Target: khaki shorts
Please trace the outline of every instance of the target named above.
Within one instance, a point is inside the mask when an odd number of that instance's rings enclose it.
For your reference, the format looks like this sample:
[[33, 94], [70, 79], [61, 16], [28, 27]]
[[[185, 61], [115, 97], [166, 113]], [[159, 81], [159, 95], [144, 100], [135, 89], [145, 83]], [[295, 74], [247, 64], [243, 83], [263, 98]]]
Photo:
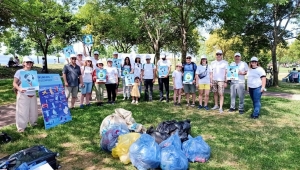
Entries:
[[197, 89], [202, 90], [210, 90], [210, 84], [199, 84], [199, 88]]
[[196, 92], [196, 88], [195, 84], [185, 84], [183, 85], [184, 87], [184, 93], [195, 93]]
[[224, 94], [224, 81], [213, 81], [212, 90], [212, 92], [218, 92], [220, 94]]
[[78, 93], [78, 86], [70, 86], [72, 87], [67, 87], [66, 90], [66, 97], [69, 98], [72, 94], [72, 98], [76, 98]]

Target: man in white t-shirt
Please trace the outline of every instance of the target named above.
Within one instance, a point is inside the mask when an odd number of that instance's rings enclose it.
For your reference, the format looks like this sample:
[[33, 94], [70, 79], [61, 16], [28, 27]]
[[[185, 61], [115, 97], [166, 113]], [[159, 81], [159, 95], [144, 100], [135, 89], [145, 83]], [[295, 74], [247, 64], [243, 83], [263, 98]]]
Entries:
[[[168, 67], [168, 71], [166, 75], [166, 76], [159, 78], [158, 77], [159, 85], [160, 97], [160, 101], [164, 101], [162, 100], [166, 99], [166, 102], [169, 102], [169, 76], [171, 68], [171, 63], [170, 61], [166, 59], [166, 55], [162, 55], [161, 60], [158, 61], [157, 66], [157, 73], [159, 68], [160, 69], [161, 66], [166, 66]], [[166, 98], [164, 97], [163, 92], [163, 86], [165, 86], [166, 94]], [[159, 76], [159, 73], [158, 74]]]
[[[155, 72], [156, 68], [154, 64], [152, 63], [150, 63], [151, 57], [152, 56], [146, 55], [146, 63], [142, 65], [142, 69], [141, 76], [142, 77], [144, 81], [145, 91], [145, 96], [144, 100], [147, 101], [152, 101], [153, 91], [153, 85], [155, 81]], [[148, 88], [149, 86], [150, 88], [150, 93], [149, 95]]]
[[[216, 110], [219, 109], [219, 113], [223, 113], [224, 94], [224, 90], [227, 86], [227, 74], [228, 62], [222, 59], [223, 58], [223, 54], [222, 50], [218, 50], [216, 53], [216, 60], [211, 63], [212, 74], [211, 75], [211, 82], [212, 90], [214, 93], [214, 100], [215, 104], [212, 110]], [[218, 96], [220, 101], [220, 106], [219, 108], [218, 101]]]
[[[121, 74], [118, 72], [121, 71], [117, 69], [118, 73], [118, 82], [116, 86], [115, 93], [116, 91], [116, 97], [118, 94], [118, 90], [119, 84], [121, 80]], [[114, 51], [113, 54], [113, 59], [118, 59], [118, 52]], [[117, 96], [116, 99], [117, 101]]]
[[233, 112], [236, 110], [235, 105], [236, 96], [238, 95], [239, 99], [239, 105], [238, 109], [240, 114], [243, 114], [244, 112], [244, 106], [245, 88], [245, 75], [247, 74], [248, 70], [248, 66], [246, 62], [241, 61], [241, 54], [239, 53], [235, 53], [234, 57], [235, 61], [230, 64], [230, 66], [238, 66], [238, 80], [231, 80], [230, 83], [230, 89], [231, 103], [230, 107], [229, 112]]

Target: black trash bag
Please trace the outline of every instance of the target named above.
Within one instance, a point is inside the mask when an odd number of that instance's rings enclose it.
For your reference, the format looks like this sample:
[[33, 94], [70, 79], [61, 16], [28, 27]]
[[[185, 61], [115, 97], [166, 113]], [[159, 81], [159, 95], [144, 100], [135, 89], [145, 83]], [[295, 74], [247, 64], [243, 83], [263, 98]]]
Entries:
[[13, 154], [0, 159], [0, 169], [5, 169], [12, 170], [17, 169], [21, 164], [25, 163], [30, 166], [38, 164], [44, 161], [46, 161], [53, 169], [57, 169], [61, 167], [60, 166], [55, 158], [60, 155], [59, 154], [51, 151], [44, 146], [40, 145], [36, 146], [34, 146], [17, 152]]
[[165, 140], [177, 131], [178, 131], [178, 134], [181, 140], [181, 142], [188, 140], [188, 135], [190, 134], [191, 128], [190, 124], [190, 120], [186, 120], [182, 121], [170, 120], [172, 121], [167, 121], [161, 122], [157, 127], [155, 131], [153, 127], [151, 127], [149, 128], [146, 133], [154, 137], [156, 141], [158, 144]]
[[1, 132], [0, 135], [0, 143], [7, 143], [11, 141], [12, 139], [7, 133], [3, 132]]

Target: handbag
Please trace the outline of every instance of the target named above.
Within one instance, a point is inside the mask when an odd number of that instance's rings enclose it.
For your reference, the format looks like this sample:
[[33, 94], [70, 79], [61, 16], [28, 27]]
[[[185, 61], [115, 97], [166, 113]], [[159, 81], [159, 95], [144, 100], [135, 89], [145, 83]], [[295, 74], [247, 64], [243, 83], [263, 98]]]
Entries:
[[208, 65], [206, 65], [206, 70], [202, 73], [197, 76], [201, 79], [207, 76], [207, 71]]

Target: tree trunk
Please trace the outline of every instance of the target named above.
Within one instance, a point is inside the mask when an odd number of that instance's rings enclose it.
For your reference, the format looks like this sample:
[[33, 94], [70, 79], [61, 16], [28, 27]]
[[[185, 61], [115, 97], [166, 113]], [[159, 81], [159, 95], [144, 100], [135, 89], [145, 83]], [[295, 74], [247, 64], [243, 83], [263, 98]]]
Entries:
[[155, 57], [154, 64], [156, 65], [160, 58], [160, 47], [161, 49], [160, 45], [159, 40], [155, 40], [153, 43], [153, 48], [155, 53]]
[[182, 40], [181, 49], [181, 62], [184, 63], [185, 63], [186, 59], [187, 51], [187, 42], [186, 33], [186, 29], [183, 25], [181, 28], [181, 42]]
[[37, 62], [39, 65], [39, 56], [37, 54]]
[[271, 50], [272, 59], [273, 71], [273, 86], [277, 86], [276, 87], [280, 84], [277, 83], [279, 82], [278, 79], [278, 69], [276, 55], [277, 43], [275, 39], [274, 42], [274, 43]]
[[59, 58], [60, 57], [56, 57], [58, 58], [58, 63], [60, 63]]

